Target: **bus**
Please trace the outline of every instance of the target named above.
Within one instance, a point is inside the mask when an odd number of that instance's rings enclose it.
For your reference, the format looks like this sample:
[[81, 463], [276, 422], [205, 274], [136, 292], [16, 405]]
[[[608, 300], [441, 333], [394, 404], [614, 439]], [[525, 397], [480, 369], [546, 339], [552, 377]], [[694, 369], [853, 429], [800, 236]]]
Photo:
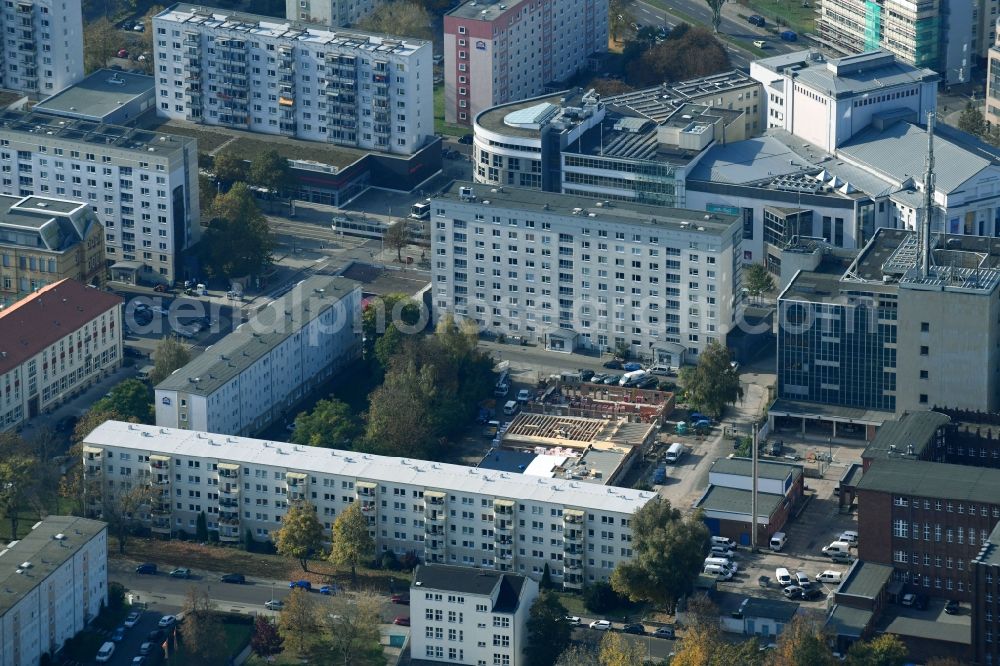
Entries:
[[429, 200], [423, 202], [419, 202], [413, 205], [411, 209], [410, 218], [419, 220], [428, 219], [430, 216], [430, 205]]
[[342, 235], [354, 236], [375, 239], [382, 239], [387, 228], [387, 224], [375, 219], [364, 219], [358, 220], [345, 217], [335, 217], [331, 226], [333, 231]]

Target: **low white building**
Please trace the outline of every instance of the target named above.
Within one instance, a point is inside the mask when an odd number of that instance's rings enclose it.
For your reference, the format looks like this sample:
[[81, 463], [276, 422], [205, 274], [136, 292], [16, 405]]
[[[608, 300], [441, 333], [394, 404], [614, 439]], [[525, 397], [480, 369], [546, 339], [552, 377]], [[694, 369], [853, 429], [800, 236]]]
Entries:
[[[208, 433], [107, 421], [89, 434], [82, 445], [86, 486], [113, 492], [103, 480], [129, 478], [154, 485], [158, 493], [145, 517], [154, 533], [167, 535], [182, 530], [193, 534], [199, 514], [205, 512], [209, 530], [218, 531], [221, 542], [239, 542], [248, 531], [258, 540], [267, 541], [278, 528], [290, 502], [305, 499], [314, 505], [327, 540], [336, 517], [351, 504], [359, 501], [379, 552], [414, 553], [424, 562], [515, 573], [540, 579], [547, 564], [554, 582], [572, 590], [609, 578], [617, 564], [633, 557], [631, 521], [634, 512], [658, 496], [654, 493], [572, 480], [543, 478], [423, 460], [381, 456]], [[87, 510], [98, 514], [102, 498], [91, 494]]]
[[410, 591], [411, 643], [410, 652], [414, 659], [477, 666], [488, 664], [511, 666], [521, 663], [527, 640], [527, 622], [531, 606], [540, 592], [536, 581], [520, 575], [425, 563], [416, 569]]
[[88, 286], [71, 279], [65, 279], [40, 289], [31, 295], [0, 311], [0, 430], [10, 430], [51, 409], [119, 367], [122, 360], [122, 298], [112, 293]]
[[742, 224], [732, 216], [626, 202], [597, 201], [577, 195], [558, 194], [522, 188], [491, 188], [457, 180], [432, 200], [431, 230], [434, 316], [447, 313], [477, 321], [481, 328], [497, 334], [522, 336], [557, 352], [585, 348], [609, 351], [625, 344], [633, 354], [674, 366], [695, 360], [711, 341], [723, 343], [734, 322], [741, 296]]
[[0, 666], [37, 666], [43, 654], [51, 655], [95, 618], [108, 599], [107, 572], [107, 526], [104, 522], [72, 516], [50, 516], [35, 525], [21, 540], [10, 542], [0, 553]]
[[313, 24], [219, 10], [180, 3], [154, 16], [157, 112], [162, 117], [400, 154], [413, 154], [434, 136], [432, 42], [328, 28]]
[[229, 434], [253, 434], [274, 422], [314, 387], [324, 382], [361, 353], [360, 319], [361, 289], [358, 283], [341, 277], [313, 276], [296, 284], [290, 291], [260, 310], [250, 319], [189, 363], [166, 378], [155, 389], [156, 425]]

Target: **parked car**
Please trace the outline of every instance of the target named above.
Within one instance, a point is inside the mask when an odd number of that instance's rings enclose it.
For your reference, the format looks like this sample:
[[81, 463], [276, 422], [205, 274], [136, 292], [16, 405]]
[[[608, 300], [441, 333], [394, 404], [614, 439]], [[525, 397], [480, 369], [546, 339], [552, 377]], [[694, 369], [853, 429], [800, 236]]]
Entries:
[[676, 638], [676, 634], [674, 626], [665, 626], [659, 627], [652, 633], [653, 637], [658, 638], [673, 640]]
[[177, 621], [176, 616], [172, 615], [163, 615], [160, 619], [156, 625], [160, 628], [169, 628], [175, 625]]
[[673, 369], [666, 365], [659, 364], [661, 365], [654, 365], [649, 368], [649, 372], [652, 374], [662, 376], [672, 376], [674, 373]]
[[590, 381], [594, 377], [595, 371], [587, 369], [581, 369], [577, 371], [580, 376], [581, 381]]
[[128, 628], [134, 627], [138, 622], [141, 616], [141, 612], [137, 611], [132, 611], [126, 618], [124, 622], [124, 626]]
[[310, 581], [306, 580], [297, 580], [289, 583], [289, 588], [292, 589], [299, 588], [308, 591], [312, 591], [312, 585]]
[[153, 643], [149, 641], [146, 641], [140, 644], [139, 650], [139, 654], [143, 656], [147, 655], [151, 653], [153, 648]]
[[804, 589], [797, 585], [789, 585], [783, 588], [783, 593], [786, 598], [793, 599], [800, 598]]
[[633, 372], [642, 369], [642, 364], [637, 362], [627, 362], [622, 365], [622, 369], [628, 372]]
[[173, 569], [169, 574], [170, 577], [188, 579], [191, 574], [191, 569], [182, 567]]
[[109, 662], [115, 651], [115, 643], [108, 641], [103, 644], [98, 651], [95, 657], [95, 661], [99, 663], [105, 663]]
[[800, 594], [800, 599], [810, 601], [824, 596], [824, 592], [820, 588], [811, 586], [803, 588]]
[[632, 623], [624, 625], [622, 632], [637, 635], [643, 635], [646, 633], [645, 628], [641, 623]]
[[137, 574], [142, 574], [155, 575], [157, 572], [157, 565], [153, 563], [144, 563], [136, 567], [135, 572]]
[[780, 567], [775, 569], [775, 579], [780, 585], [785, 586], [791, 586], [792, 580], [787, 568]]
[[815, 579], [817, 582], [833, 584], [839, 584], [842, 579], [842, 573], [838, 571], [828, 570], [818, 573]]
[[839, 541], [843, 541], [849, 543], [853, 547], [858, 547], [859, 536], [858, 532], [853, 530], [852, 530], [842, 532], [838, 538]]
[[567, 622], [572, 626], [575, 627], [580, 625], [581, 621], [580, 617], [576, 616], [565, 616], [564, 619]]
[[123, 59], [128, 58], [128, 52], [126, 49], [122, 48], [117, 51], [117, 57]]
[[612, 359], [603, 363], [603, 368], [614, 369], [622, 369], [622, 362], [616, 359]]
[[762, 49], [766, 49], [767, 47], [767, 42], [764, 40], [755, 40], [754, 39], [753, 44], [756, 48]]
[[394, 625], [410, 627], [410, 617], [406, 616], [398, 616], [394, 618], [393, 623]]
[[278, 611], [283, 610], [283, 602], [280, 600], [272, 599], [265, 602], [264, 605], [267, 610]]
[[648, 376], [639, 380], [635, 385], [636, 388], [645, 389], [651, 389], [657, 387], [659, 383], [659, 381], [656, 377], [652, 376]]
[[596, 373], [591, 376], [589, 380], [592, 383], [597, 384], [601, 384], [610, 376], [606, 373]]
[[601, 631], [609, 631], [611, 628], [611, 623], [606, 620], [594, 620], [589, 624], [589, 628], [594, 630]]
[[790, 30], [786, 30], [780, 33], [780, 37], [783, 41], [792, 42], [797, 41], [797, 33]]
[[236, 573], [224, 574], [220, 579], [220, 582], [226, 583], [237, 584], [244, 584], [246, 581], [245, 576], [242, 574]]
[[134, 656], [131, 662], [131, 666], [145, 666], [148, 662], [146, 656]]
[[944, 609], [945, 613], [951, 615], [956, 615], [960, 614], [961, 610], [960, 603], [956, 600], [952, 599], [947, 602]]
[[530, 392], [526, 389], [520, 389], [517, 394], [517, 401], [521, 403], [525, 403], [529, 401], [531, 397]]
[[121, 642], [124, 638], [126, 630], [126, 627], [122, 625], [117, 627], [112, 633], [111, 640], [116, 643]]
[[409, 595], [404, 593], [399, 593], [391, 595], [390, 599], [392, 603], [396, 604], [409, 605], [410, 601]]
[[912, 593], [907, 593], [903, 595], [900, 604], [905, 607], [910, 607], [914, 605], [916, 599], [916, 595]]
[[755, 14], [747, 17], [747, 21], [752, 24], [758, 27], [763, 27], [766, 25], [766, 21], [764, 17], [760, 15]]
[[620, 381], [621, 377], [620, 375], [609, 375], [608, 378], [603, 381], [603, 384], [608, 385], [618, 385]]
[[319, 594], [324, 595], [334, 595], [334, 590], [333, 586], [329, 585], [325, 585], [319, 588]]

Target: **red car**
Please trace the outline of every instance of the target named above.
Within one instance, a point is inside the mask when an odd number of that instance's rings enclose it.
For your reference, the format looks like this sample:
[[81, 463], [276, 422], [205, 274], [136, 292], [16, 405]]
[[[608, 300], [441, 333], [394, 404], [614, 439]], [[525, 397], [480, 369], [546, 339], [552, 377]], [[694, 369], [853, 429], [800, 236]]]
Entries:
[[409, 605], [410, 599], [408, 594], [393, 594], [391, 597], [391, 602], [395, 604]]
[[405, 616], [398, 616], [394, 618], [393, 623], [394, 625], [405, 626], [410, 626], [410, 618]]
[[118, 50], [117, 55], [118, 58], [128, 58], [128, 51], [123, 48]]

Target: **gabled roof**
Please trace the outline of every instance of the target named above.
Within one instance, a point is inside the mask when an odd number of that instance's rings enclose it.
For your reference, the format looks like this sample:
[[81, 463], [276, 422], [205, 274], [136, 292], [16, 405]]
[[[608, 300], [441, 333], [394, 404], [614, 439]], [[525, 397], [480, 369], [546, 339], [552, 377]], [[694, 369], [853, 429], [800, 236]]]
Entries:
[[920, 458], [928, 445], [933, 442], [940, 427], [949, 423], [951, 419], [943, 414], [931, 411], [921, 411], [907, 414], [897, 420], [887, 421], [881, 426], [872, 442], [865, 450], [862, 457], [867, 458], [889, 455], [908, 455], [908, 447], [913, 446], [913, 456]]
[[515, 574], [475, 568], [433, 564], [423, 564], [418, 567], [415, 573], [411, 589], [426, 589], [474, 595], [495, 597], [495, 602], [491, 611], [496, 612], [511, 613], [517, 609], [525, 580], [523, 576]]

